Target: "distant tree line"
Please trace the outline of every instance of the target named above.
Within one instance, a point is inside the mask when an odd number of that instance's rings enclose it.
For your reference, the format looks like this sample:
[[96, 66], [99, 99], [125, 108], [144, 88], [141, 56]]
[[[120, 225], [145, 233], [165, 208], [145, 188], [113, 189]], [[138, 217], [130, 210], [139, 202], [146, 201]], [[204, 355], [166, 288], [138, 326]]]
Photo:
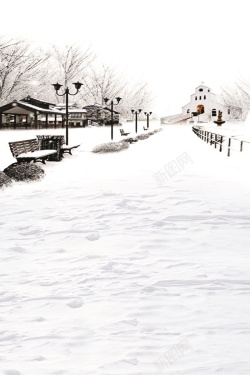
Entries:
[[[59, 48], [54, 45], [47, 50], [36, 48], [28, 41], [19, 39], [7, 39], [0, 36], [0, 106], [14, 99], [20, 99], [28, 95], [36, 97], [46, 101], [56, 103], [65, 99], [65, 97], [57, 97], [51, 83], [59, 82], [70, 89], [73, 82], [80, 81], [83, 85], [80, 92], [74, 99], [80, 107], [93, 104], [104, 105], [103, 99], [106, 97], [113, 99], [118, 96], [123, 98], [118, 110], [125, 116], [129, 116], [131, 108], [136, 108], [148, 109], [152, 101], [152, 94], [146, 82], [142, 81], [135, 82], [129, 79], [125, 72], [119, 72], [118, 68], [111, 66], [105, 66], [98, 61], [97, 57], [90, 47], [83, 50], [79, 45], [67, 45], [63, 48]], [[73, 85], [71, 90], [75, 90]]]

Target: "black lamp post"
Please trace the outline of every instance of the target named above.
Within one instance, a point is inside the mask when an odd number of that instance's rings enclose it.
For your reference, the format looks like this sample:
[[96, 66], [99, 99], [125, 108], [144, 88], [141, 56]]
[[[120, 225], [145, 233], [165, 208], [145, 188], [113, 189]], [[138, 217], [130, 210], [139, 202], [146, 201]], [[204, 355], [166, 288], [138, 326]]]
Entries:
[[116, 100], [118, 102], [114, 103], [114, 101], [109, 99], [110, 98], [104, 98], [104, 101], [106, 105], [108, 105], [110, 100], [111, 110], [111, 140], [113, 140], [113, 115], [114, 111], [113, 109], [114, 105], [118, 105], [119, 103], [122, 99], [123, 98], [117, 97]]
[[58, 83], [54, 84], [51, 85], [53, 85], [57, 95], [59, 96], [63, 96], [66, 95], [66, 145], [68, 145], [68, 96], [70, 95], [74, 96], [75, 95], [79, 92], [80, 89], [83, 84], [78, 81], [79, 82], [73, 83], [77, 91], [75, 92], [77, 93], [71, 94], [69, 91], [68, 87], [67, 86], [63, 94], [59, 94], [58, 92], [62, 86], [62, 85]]
[[131, 111], [133, 115], [134, 113], [135, 115], [135, 130], [137, 134], [137, 127], [138, 115], [141, 113], [142, 109], [139, 109], [136, 111], [132, 109]]
[[153, 112], [146, 113], [148, 112], [144, 112], [144, 114], [147, 118], [147, 129], [149, 129], [149, 117], [152, 113]]

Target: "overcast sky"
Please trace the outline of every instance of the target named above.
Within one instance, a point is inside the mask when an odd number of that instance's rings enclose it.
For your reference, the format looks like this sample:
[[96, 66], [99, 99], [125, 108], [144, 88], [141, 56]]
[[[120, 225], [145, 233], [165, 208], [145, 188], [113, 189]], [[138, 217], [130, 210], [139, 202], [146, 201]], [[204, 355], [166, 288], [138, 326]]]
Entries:
[[232, 82], [242, 75], [246, 77], [250, 77], [250, 68], [249, 13], [247, 0], [209, 0], [125, 0], [44, 0], [40, 2], [33, 0], [14, 0], [1, 4], [1, 35], [26, 38], [44, 46], [53, 43], [60, 45], [67, 43], [76, 43], [86, 47], [91, 46], [93, 50], [104, 63], [111, 63], [121, 69], [125, 68], [135, 77], [142, 78], [148, 81], [155, 95], [155, 102], [153, 108], [145, 108], [144, 110], [152, 110], [164, 115], [181, 112], [181, 107], [189, 102], [190, 96], [202, 81], [212, 89], [214, 93], [219, 93], [221, 86]]

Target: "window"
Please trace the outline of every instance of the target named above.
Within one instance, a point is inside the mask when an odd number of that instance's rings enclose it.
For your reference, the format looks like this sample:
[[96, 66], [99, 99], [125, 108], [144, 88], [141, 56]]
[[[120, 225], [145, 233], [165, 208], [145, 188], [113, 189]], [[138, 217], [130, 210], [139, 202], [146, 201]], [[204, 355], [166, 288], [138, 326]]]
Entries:
[[228, 113], [230, 116], [230, 109], [228, 109]]
[[199, 100], [201, 100], [201, 96], [199, 96]]
[[206, 90], [209, 92], [210, 92], [210, 89]]
[[78, 118], [82, 118], [82, 114], [80, 113], [70, 113], [69, 116], [69, 118], [73, 119], [76, 118], [77, 119]]
[[190, 113], [190, 109], [187, 109], [187, 113]]
[[199, 91], [202, 92], [203, 90], [204, 89], [200, 88]]
[[197, 96], [195, 96], [195, 100], [197, 100]]
[[217, 116], [217, 110], [216, 109], [212, 109], [212, 116]]
[[204, 95], [204, 100], [206, 100], [206, 95]]

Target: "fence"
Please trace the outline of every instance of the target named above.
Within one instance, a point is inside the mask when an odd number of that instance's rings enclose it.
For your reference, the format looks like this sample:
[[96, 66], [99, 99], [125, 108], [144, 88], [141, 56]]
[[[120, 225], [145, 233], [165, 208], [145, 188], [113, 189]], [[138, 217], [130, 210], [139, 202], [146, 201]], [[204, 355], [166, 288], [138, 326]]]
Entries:
[[218, 148], [220, 153], [224, 150], [228, 151], [227, 152], [227, 156], [230, 157], [232, 151], [237, 152], [242, 152], [243, 150], [243, 145], [246, 144], [250, 144], [250, 142], [249, 142], [245, 140], [241, 140], [233, 136], [222, 135], [217, 133], [211, 132], [200, 127], [194, 127], [196, 126], [192, 127], [192, 131], [201, 139], [205, 142], [211, 144], [209, 145], [214, 145], [214, 148]]

